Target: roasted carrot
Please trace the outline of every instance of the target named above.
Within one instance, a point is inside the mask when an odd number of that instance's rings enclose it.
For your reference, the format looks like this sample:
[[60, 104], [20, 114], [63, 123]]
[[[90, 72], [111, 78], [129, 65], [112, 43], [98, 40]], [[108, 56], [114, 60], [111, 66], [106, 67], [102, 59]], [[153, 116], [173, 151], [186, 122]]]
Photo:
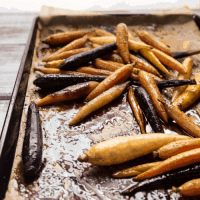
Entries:
[[91, 113], [109, 103], [115, 99], [119, 96], [121, 95], [124, 90], [128, 85], [130, 82], [128, 81], [124, 83], [119, 85], [114, 86], [108, 90], [104, 92], [89, 102], [79, 110], [75, 117], [71, 120], [69, 124], [70, 126], [75, 124], [79, 122], [84, 118], [90, 114]]
[[47, 37], [43, 40], [43, 42], [53, 46], [58, 45], [65, 44], [72, 41], [73, 40], [80, 38], [86, 34], [86, 31], [83, 31], [80, 30], [76, 31], [72, 31], [59, 33], [51, 35]]
[[136, 31], [137, 34], [141, 40], [147, 44], [148, 44], [166, 53], [171, 56], [173, 56], [173, 52], [164, 44], [160, 41], [158, 40], [152, 35], [148, 32], [146, 31]]
[[108, 76], [112, 74], [112, 72], [107, 70], [92, 68], [94, 67], [80, 67], [76, 70], [79, 72], [90, 74], [97, 75], [107, 75]]
[[119, 52], [122, 57], [127, 64], [131, 63], [130, 62], [129, 50], [128, 39], [128, 30], [126, 24], [122, 23], [121, 23], [117, 25], [116, 32], [116, 41], [118, 49]]
[[184, 141], [178, 142], [178, 141], [170, 143], [169, 144], [162, 147], [156, 151], [153, 152], [154, 157], [158, 157], [162, 159], [166, 159], [173, 156], [183, 152], [191, 150], [196, 148], [200, 148], [200, 139], [190, 139], [192, 140], [187, 140], [183, 142]]
[[193, 78], [196, 80], [197, 84], [198, 85], [189, 85], [186, 89], [173, 103], [174, 106], [178, 106], [180, 110], [184, 110], [190, 106], [200, 98], [200, 72], [198, 72]]
[[113, 174], [112, 176], [116, 178], [120, 178], [129, 177], [136, 176], [143, 172], [147, 171], [147, 170], [156, 165], [161, 162], [153, 162], [151, 163], [147, 163], [140, 165], [128, 168], [128, 169], [121, 170], [114, 173]]
[[168, 114], [172, 119], [176, 121], [177, 124], [190, 134], [195, 137], [200, 137], [200, 127], [193, 122], [185, 113], [180, 110], [179, 109], [178, 107], [171, 104], [166, 101], [167, 102], [163, 102], [163, 103]]
[[151, 50], [145, 49], [141, 49], [140, 52], [143, 56], [153, 64], [156, 66], [154, 67], [156, 67], [166, 74], [171, 76], [170, 72], [166, 69], [154, 54]]
[[159, 101], [164, 101], [160, 92], [154, 79], [146, 72], [141, 70], [138, 75], [139, 76], [139, 80], [141, 84], [145, 89], [148, 93], [149, 94], [153, 104], [159, 116], [166, 122], [168, 122], [168, 116], [167, 114], [164, 105]]
[[136, 64], [135, 67], [139, 69], [141, 69], [150, 73], [154, 74], [158, 76], [160, 76], [159, 72], [150, 64], [147, 62], [141, 59], [134, 55], [130, 54], [130, 59], [132, 63], [133, 61], [137, 63]]
[[115, 36], [115, 35], [105, 30], [101, 29], [95, 29], [95, 33], [99, 36]]
[[88, 95], [94, 88], [98, 86], [99, 83], [94, 81], [89, 81], [91, 82], [80, 83], [75, 85], [69, 86], [57, 92], [51, 94], [38, 101], [36, 104], [37, 106], [41, 106], [48, 105], [54, 103], [63, 101], [76, 99], [81, 98]]
[[83, 47], [85, 48], [74, 49], [62, 52], [63, 53], [55, 54], [51, 55], [53, 56], [48, 57], [48, 61], [47, 58], [45, 58], [41, 61], [44, 61], [42, 62], [49, 61], [47, 62], [52, 61], [65, 59], [73, 55], [77, 55], [76, 54], [90, 50], [92, 49], [89, 47]]
[[84, 73], [72, 71], [66, 71], [54, 68], [37, 68], [36, 66], [35, 70], [38, 70], [45, 74], [78, 74], [76, 75], [80, 74], [78, 75], [85, 75], [89, 73]]
[[[178, 78], [177, 76], [177, 80], [181, 80], [190, 79], [191, 73], [192, 73], [193, 61], [192, 57], [187, 57], [183, 62], [182, 64], [185, 69], [186, 69], [186, 73], [179, 73]], [[178, 96], [184, 92], [187, 87], [187, 85], [183, 85], [185, 86], [181, 86], [174, 88], [172, 97], [171, 101], [174, 102], [175, 98], [176, 100]]]
[[131, 31], [129, 29], [128, 32], [128, 39], [133, 40], [134, 40], [134, 38]]
[[198, 149], [195, 149], [178, 154], [167, 159], [163, 161], [159, 164], [140, 174], [134, 178], [134, 181], [139, 181], [157, 176], [158, 175], [165, 173], [172, 170], [176, 169], [193, 164], [199, 162], [200, 162], [200, 148], [196, 148]]
[[43, 58], [43, 62], [47, 62], [51, 61], [54, 56], [54, 55], [62, 53], [62, 52], [74, 49], [77, 49], [83, 47], [84, 43], [85, 44], [87, 40], [87, 38], [80, 38], [78, 39], [77, 39], [71, 42], [62, 48], [58, 50], [54, 53], [48, 57], [47, 58]]
[[102, 56], [102, 59], [109, 60], [115, 62], [121, 63], [124, 64], [125, 63], [122, 57], [117, 53], [112, 53]]
[[59, 68], [59, 65], [65, 60], [63, 59], [59, 60], [57, 60], [48, 62], [44, 65], [48, 68]]
[[187, 72], [183, 65], [178, 61], [172, 57], [165, 53], [159, 50], [154, 48], [154, 49], [151, 50], [154, 54], [159, 60], [160, 62], [164, 64], [170, 68], [175, 70], [181, 73], [185, 73]]
[[95, 59], [93, 63], [96, 68], [101, 69], [112, 71], [115, 71], [120, 68], [119, 65], [118, 66], [116, 62], [115, 62], [103, 60], [99, 58]]
[[179, 192], [181, 195], [186, 196], [196, 196], [200, 195], [200, 179], [198, 178], [199, 179], [194, 179], [189, 181], [185, 183], [179, 187], [178, 188], [172, 187], [172, 190], [175, 192]]
[[97, 165], [110, 165], [122, 163], [136, 158], [148, 154], [164, 145], [169, 143], [173, 141], [180, 140], [188, 139], [190, 137], [186, 136], [177, 135], [169, 134], [161, 134], [155, 133], [157, 134], [151, 133], [153, 134], [146, 134], [129, 136], [119, 137], [107, 140], [99, 143], [90, 148], [86, 153], [78, 157], [78, 160], [82, 162], [88, 162]]
[[124, 66], [118, 69], [109, 76], [98, 85], [100, 86], [97, 87], [87, 96], [86, 101], [90, 101], [99, 95], [113, 86], [117, 84], [119, 84], [125, 81], [129, 78], [131, 74], [133, 69], [133, 65], [131, 64], [127, 64], [129, 65], [124, 65]]
[[135, 100], [134, 92], [132, 87], [129, 87], [128, 98], [128, 102], [129, 100], [130, 105], [135, 116], [140, 127], [142, 133], [144, 134], [146, 133], [145, 128], [143, 116], [141, 109], [136, 99]]
[[[93, 43], [99, 44], [100, 45], [104, 45], [109, 43], [116, 42], [116, 37], [110, 36], [106, 36], [102, 37], [92, 37], [88, 39]], [[151, 49], [151, 46], [148, 45], [144, 43], [139, 41], [135, 41], [130, 39], [128, 39], [128, 43], [130, 51], [131, 50], [136, 51], [140, 49]]]

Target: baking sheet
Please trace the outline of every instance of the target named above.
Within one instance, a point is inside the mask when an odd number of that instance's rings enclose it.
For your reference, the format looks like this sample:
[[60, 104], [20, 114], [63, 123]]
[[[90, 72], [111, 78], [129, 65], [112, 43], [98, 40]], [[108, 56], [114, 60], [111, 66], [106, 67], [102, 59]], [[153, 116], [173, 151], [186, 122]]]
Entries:
[[[22, 146], [25, 128], [27, 107], [31, 101], [37, 101], [43, 96], [31, 82], [39, 75], [32, 69], [40, 64], [41, 58], [49, 53], [48, 46], [43, 45], [41, 41], [44, 37], [55, 32], [78, 29], [93, 30], [101, 25], [116, 26], [119, 22], [123, 22], [128, 25], [130, 30], [147, 30], [167, 44], [175, 51], [184, 51], [190, 49], [196, 49], [200, 44], [200, 34], [198, 28], [194, 22], [191, 14], [157, 15], [129, 15], [131, 16], [89, 14], [85, 16], [78, 15], [53, 17], [49, 19], [47, 24], [40, 20], [35, 47], [29, 79], [28, 88], [25, 101], [18, 143], [14, 163], [7, 193], [5, 199], [71, 199], [128, 199], [119, 194], [125, 187], [131, 184], [135, 184], [131, 178], [127, 179], [115, 179], [110, 177], [113, 172], [126, 167], [136, 165], [145, 162], [152, 161], [151, 156], [146, 156], [121, 165], [107, 167], [93, 166], [87, 163], [81, 163], [77, 161], [78, 156], [95, 144], [101, 141], [111, 138], [128, 135], [140, 134], [140, 130], [134, 117], [127, 101], [127, 92], [110, 104], [92, 114], [76, 126], [69, 127], [68, 124], [78, 111], [80, 107], [84, 105], [83, 99], [71, 102], [65, 102], [40, 108], [40, 114], [42, 122], [44, 147], [43, 156], [44, 164], [38, 177], [33, 183], [28, 185], [24, 182], [23, 177], [21, 157]], [[139, 192], [131, 199], [180, 199], [180, 195], [167, 190], [160, 189], [150, 192]], [[181, 134], [186, 134], [172, 121], [170, 125], [162, 124], [166, 133]], [[200, 126], [200, 119], [193, 107], [186, 112]], [[198, 63], [200, 58], [197, 54], [194, 58], [194, 64], [193, 75], [199, 71], [199, 67]], [[170, 97], [172, 89], [164, 90], [164, 94]], [[147, 131], [151, 132], [150, 128], [147, 123]], [[198, 109], [198, 102], [194, 107]], [[175, 78], [178, 74], [173, 72]]]

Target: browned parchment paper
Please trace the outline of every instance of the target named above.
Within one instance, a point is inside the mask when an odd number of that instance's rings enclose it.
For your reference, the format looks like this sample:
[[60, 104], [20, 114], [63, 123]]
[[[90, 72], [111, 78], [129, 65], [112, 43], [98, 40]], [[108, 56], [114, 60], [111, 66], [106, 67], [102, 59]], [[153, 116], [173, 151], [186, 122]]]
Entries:
[[[21, 155], [26, 119], [27, 108], [31, 101], [38, 101], [41, 97], [36, 87], [32, 83], [38, 74], [33, 67], [44, 64], [41, 61], [42, 56], [48, 55], [51, 51], [42, 46], [41, 40], [46, 36], [57, 31], [67, 31], [76, 29], [93, 30], [101, 25], [111, 26], [115, 27], [118, 23], [123, 22], [127, 24], [130, 30], [145, 30], [149, 31], [158, 38], [171, 47], [173, 51], [186, 51], [190, 49], [197, 49], [200, 45], [200, 33], [197, 26], [193, 21], [192, 12], [186, 9], [172, 10], [169, 12], [160, 12], [150, 15], [114, 15], [102, 14], [99, 12], [82, 12], [59, 9], [44, 6], [41, 10], [40, 15], [39, 27], [37, 37], [35, 44], [35, 49], [25, 102], [18, 143], [13, 167], [8, 189], [5, 199], [71, 199], [128, 199], [128, 197], [123, 197], [118, 193], [130, 184], [136, 184], [131, 178], [127, 179], [115, 179], [111, 178], [111, 174], [119, 169], [147, 162], [152, 160], [147, 156], [141, 159], [137, 159], [124, 165], [105, 167], [95, 166], [85, 163], [81, 163], [77, 161], [78, 156], [95, 144], [104, 140], [120, 136], [140, 134], [140, 130], [134, 117], [127, 101], [127, 92], [110, 104], [92, 114], [81, 123], [69, 128], [68, 123], [78, 111], [83, 104], [83, 99], [72, 102], [65, 102], [40, 108], [40, 114], [42, 123], [44, 144], [43, 151], [43, 156], [44, 164], [38, 177], [32, 184], [26, 185], [23, 178]], [[180, 199], [180, 195], [168, 190], [160, 189], [152, 192], [142, 192], [135, 195], [130, 199]], [[163, 124], [166, 133], [180, 134], [184, 134], [177, 125], [172, 123], [170, 126]], [[200, 119], [194, 109], [186, 111], [196, 123], [200, 125]], [[194, 58], [194, 64], [193, 75], [199, 71], [199, 61], [200, 57], [197, 54]], [[162, 91], [170, 96], [171, 94], [171, 89]], [[173, 77], [177, 77], [177, 73], [173, 71]], [[198, 103], [194, 106], [198, 107]]]

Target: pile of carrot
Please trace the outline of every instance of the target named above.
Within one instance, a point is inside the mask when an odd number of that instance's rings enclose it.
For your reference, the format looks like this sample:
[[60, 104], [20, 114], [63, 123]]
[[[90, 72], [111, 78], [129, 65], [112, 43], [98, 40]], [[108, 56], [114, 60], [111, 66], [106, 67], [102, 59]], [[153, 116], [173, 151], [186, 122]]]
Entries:
[[[102, 142], [94, 146], [85, 154], [79, 156], [78, 160], [82, 162], [88, 162], [98, 165], [110, 165], [122, 163], [150, 153], [163, 160], [155, 163], [149, 163], [113, 173], [113, 177], [125, 177], [135, 176], [134, 181], [140, 181], [195, 163], [200, 162], [200, 141], [187, 136], [171, 135], [165, 134], [161, 124], [161, 120], [168, 124], [169, 118], [176, 121], [177, 124], [188, 133], [194, 137], [200, 137], [200, 127], [193, 122], [183, 111], [190, 106], [200, 98], [200, 73], [195, 74], [194, 78], [197, 85], [182, 85], [174, 88], [171, 101], [163, 98], [162, 91], [158, 86], [158, 82], [162, 81], [164, 76], [170, 78], [171, 74], [170, 71], [174, 70], [178, 72], [177, 81], [190, 79], [192, 73], [193, 61], [192, 57], [188, 57], [181, 63], [173, 57], [173, 53], [170, 48], [155, 38], [153, 35], [146, 31], [136, 31], [135, 34], [137, 38], [137, 42], [132, 33], [124, 23], [121, 23], [116, 26], [116, 35], [101, 29], [95, 29], [94, 34], [84, 31], [73, 31], [51, 35], [42, 41], [52, 46], [59, 45], [64, 46], [52, 54], [44, 57], [42, 60], [44, 67], [38, 67], [34, 70], [38, 70], [45, 74], [64, 74], [105, 75], [107, 78], [98, 83], [93, 81], [82, 84], [69, 86], [46, 97], [35, 103], [39, 106], [49, 105], [61, 101], [85, 97], [85, 104], [79, 111], [75, 117], [70, 121], [69, 126], [76, 124], [96, 110], [104, 106], [117, 98], [128, 88], [128, 101], [141, 130], [142, 135], [115, 138], [107, 141]], [[194, 180], [194, 182], [185, 184], [177, 189], [173, 188], [174, 191], [179, 191], [181, 194], [191, 196], [191, 190], [196, 195], [200, 195], [196, 190], [197, 186], [200, 190], [200, 180]], [[145, 135], [146, 131], [145, 116], [152, 127], [154, 133]], [[141, 86], [133, 87], [132, 81], [139, 81]], [[144, 59], [136, 55], [140, 54]]]

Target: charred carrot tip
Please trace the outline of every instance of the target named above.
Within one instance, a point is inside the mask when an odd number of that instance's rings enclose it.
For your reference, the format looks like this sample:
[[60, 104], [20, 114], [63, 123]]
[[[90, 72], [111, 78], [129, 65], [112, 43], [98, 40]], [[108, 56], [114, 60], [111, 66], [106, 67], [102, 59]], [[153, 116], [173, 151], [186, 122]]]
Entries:
[[156, 158], [160, 155], [159, 154], [158, 151], [153, 151], [153, 157]]
[[178, 192], [180, 191], [179, 188], [177, 188], [173, 186], [172, 187], [172, 191], [177, 193]]
[[87, 162], [88, 161], [88, 157], [87, 154], [82, 154], [84, 155], [80, 155], [78, 158], [78, 161], [83, 162]]

